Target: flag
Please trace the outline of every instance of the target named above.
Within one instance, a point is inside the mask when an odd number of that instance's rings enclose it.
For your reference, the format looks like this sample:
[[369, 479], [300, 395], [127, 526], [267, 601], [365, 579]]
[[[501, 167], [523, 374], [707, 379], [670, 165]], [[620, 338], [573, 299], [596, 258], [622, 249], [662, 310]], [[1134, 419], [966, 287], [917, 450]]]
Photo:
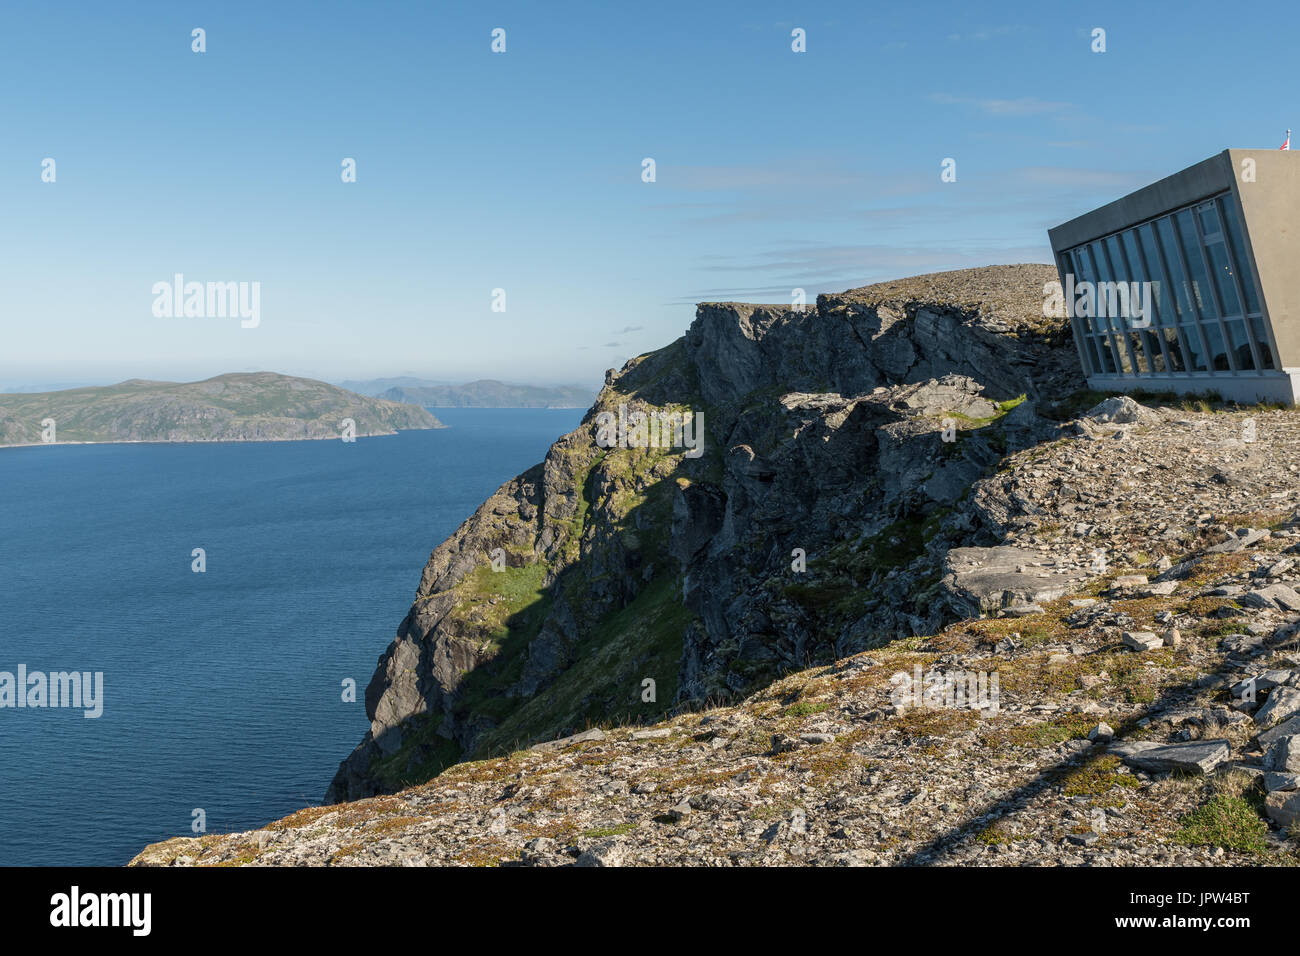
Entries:
[[1279, 149], [1289, 151], [1290, 147], [1290, 134], [1291, 132], [1289, 128], [1287, 131], [1285, 140], [1283, 144]]

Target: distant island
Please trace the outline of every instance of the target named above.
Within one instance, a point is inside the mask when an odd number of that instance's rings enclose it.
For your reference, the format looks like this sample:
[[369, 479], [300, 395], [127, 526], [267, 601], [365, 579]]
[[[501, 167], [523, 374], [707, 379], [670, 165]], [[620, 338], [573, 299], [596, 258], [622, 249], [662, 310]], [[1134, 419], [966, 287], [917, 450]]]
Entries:
[[135, 442], [268, 441], [341, 438], [345, 432], [345, 420], [351, 420], [356, 437], [391, 434], [399, 430], [445, 427], [423, 407], [362, 395], [323, 382], [268, 372], [223, 374], [200, 382], [180, 383], [134, 379], [114, 385], [46, 392], [0, 394], [0, 445], [24, 445], [57, 442]]
[[451, 408], [470, 407], [495, 408], [588, 408], [598, 394], [596, 389], [572, 385], [545, 386], [513, 385], [494, 380], [479, 380], [460, 385], [438, 384], [396, 384], [378, 393], [379, 397], [393, 401], [415, 404], [427, 408]]

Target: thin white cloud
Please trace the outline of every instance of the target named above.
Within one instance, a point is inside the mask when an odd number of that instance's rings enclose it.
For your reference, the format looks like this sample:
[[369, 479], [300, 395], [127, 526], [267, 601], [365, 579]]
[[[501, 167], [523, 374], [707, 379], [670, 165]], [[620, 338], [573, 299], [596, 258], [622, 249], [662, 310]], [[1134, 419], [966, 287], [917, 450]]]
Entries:
[[972, 107], [987, 115], [1006, 117], [1061, 114], [1076, 109], [1073, 103], [1045, 100], [1035, 97], [1023, 97], [1012, 99], [959, 96], [945, 93], [937, 93], [930, 96], [931, 101], [938, 104], [965, 106]]

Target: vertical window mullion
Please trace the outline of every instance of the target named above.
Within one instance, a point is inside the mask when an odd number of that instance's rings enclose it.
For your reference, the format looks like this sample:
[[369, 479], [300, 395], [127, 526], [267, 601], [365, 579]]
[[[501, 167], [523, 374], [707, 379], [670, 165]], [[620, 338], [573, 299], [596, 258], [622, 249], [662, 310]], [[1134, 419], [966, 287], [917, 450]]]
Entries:
[[1243, 244], [1245, 240], [1243, 217], [1237, 216], [1236, 205], [1230, 192], [1217, 198], [1216, 203], [1223, 226], [1225, 249], [1229, 261], [1232, 265], [1237, 292], [1241, 303], [1243, 320], [1256, 362], [1256, 368], [1261, 374], [1266, 370], [1257, 349], [1248, 301], [1245, 295], [1245, 283], [1248, 278], [1252, 284], [1256, 301], [1260, 307], [1261, 324], [1265, 330], [1268, 345], [1273, 352], [1271, 364], [1274, 370], [1280, 370], [1281, 366], [1278, 356], [1271, 323], [1264, 320], [1264, 301], [1254, 268], [1246, 258], [1248, 254], [1248, 249], [1236, 250], [1237, 243], [1232, 241], [1233, 230], [1228, 228], [1229, 215], [1234, 217], [1233, 221]]
[[[1154, 265], [1148, 262], [1139, 227], [1134, 227], [1135, 239], [1135, 246], [1146, 281], [1150, 282], [1159, 281], [1162, 287], [1168, 289], [1168, 284], [1158, 264]], [[1155, 325], [1162, 355], [1166, 374], [1174, 374], [1173, 364], [1170, 359], [1166, 341], [1162, 330], [1164, 325], [1165, 317], [1156, 307], [1156, 302], [1153, 295], [1148, 302], [1148, 307], [1157, 313], [1156, 319], [1159, 324]], [[1151, 230], [1154, 237], [1155, 230], [1152, 225]], [[1176, 328], [1177, 324], [1175, 320], [1172, 324]], [[1157, 280], [1157, 272], [1161, 273]]]
[[[1095, 374], [1100, 370], [1094, 369], [1095, 363], [1085, 336], [1083, 325], [1078, 316], [1074, 316], [1073, 303], [1065, 302], [1065, 309], [1073, 330], [1077, 350], [1084, 368], [1089, 370], [1089, 374]], [[1063, 261], [1067, 275], [1075, 273], [1072, 250], [1067, 250], [1058, 257], [1058, 268]], [[1062, 289], [1063, 299], [1065, 290], [1063, 285]]]
[[1221, 198], [1215, 198], [1213, 202], [1220, 224], [1221, 240], [1224, 247], [1224, 254], [1229, 266], [1230, 277], [1240, 306], [1242, 326], [1254, 363], [1254, 368], [1257, 374], [1262, 373], [1265, 367], [1261, 360], [1248, 313], [1248, 306], [1239, 272], [1239, 265], [1236, 261], [1229, 238], [1229, 232]]
[[1234, 375], [1239, 372], [1231, 338], [1223, 315], [1224, 311], [1217, 289], [1212, 261], [1208, 254], [1198, 209], [1194, 206], [1188, 207], [1194, 231], [1199, 244], [1197, 252], [1204, 266], [1210, 296], [1214, 305], [1224, 345], [1224, 351], [1230, 366], [1230, 373]]
[[[1138, 375], [1137, 363], [1131, 356], [1127, 343], [1120, 338], [1123, 333], [1117, 326], [1113, 316], [1108, 315], [1106, 323], [1116, 356], [1118, 373], [1122, 375], [1127, 374]], [[1107, 281], [1113, 283], [1117, 281], [1117, 273], [1111, 260], [1109, 251], [1106, 246], [1105, 236], [1095, 241], [1096, 245], [1105, 261]], [[1100, 290], [1098, 287], [1096, 298], [1097, 306], [1101, 301]], [[1130, 368], [1125, 369], [1126, 362]]]
[[1175, 249], [1188, 286], [1188, 306], [1192, 313], [1193, 325], [1202, 344], [1207, 375], [1213, 376], [1214, 372], [1212, 356], [1209, 341], [1204, 332], [1201, 311], [1196, 301], [1194, 281], [1181, 239], [1181, 231], [1175, 218], [1175, 213], [1171, 212], [1168, 216], [1174, 241]]
[[[1097, 341], [1111, 355], [1111, 363], [1116, 372], [1106, 374], [1122, 374], [1123, 365], [1109, 333], [1109, 323], [1107, 323], [1107, 332], [1097, 331], [1093, 333]], [[1096, 320], [1096, 290], [1101, 278], [1101, 272], [1089, 244], [1085, 244], [1079, 247], [1084, 255], [1086, 255], [1091, 266], [1090, 280], [1094, 289], [1094, 315], [1091, 319]]]
[[[1129, 266], [1130, 275], [1137, 273], [1141, 278], [1134, 280], [1139, 283], [1150, 283], [1152, 272], [1147, 264], [1137, 225], [1125, 231], [1131, 232], [1133, 237], [1133, 247], [1138, 259], [1136, 265], [1130, 261]], [[1149, 323], [1144, 337], [1148, 345], [1151, 339], [1157, 340], [1164, 367], [1164, 374], [1169, 374], [1172, 367], [1163, 336], [1151, 330], [1160, 328], [1155, 323], [1154, 316], [1148, 316]], [[1121, 235], [1121, 245], [1127, 257], [1131, 252], [1126, 246]], [[1154, 312], [1154, 299], [1149, 298], [1147, 304], [1150, 311]], [[1148, 364], [1154, 366], [1150, 356], [1148, 356]], [[1151, 375], [1156, 374], [1154, 367], [1151, 367]]]
[[1177, 292], [1166, 259], [1167, 255], [1157, 225], [1157, 220], [1151, 220], [1149, 224], [1153, 243], [1166, 290], [1166, 301], [1170, 304], [1171, 313], [1168, 317], [1182, 352], [1183, 370], [1185, 374], [1194, 374], [1194, 370], [1190, 367], [1192, 360], [1192, 351], [1189, 346], [1186, 333], [1179, 315], [1177, 300]]

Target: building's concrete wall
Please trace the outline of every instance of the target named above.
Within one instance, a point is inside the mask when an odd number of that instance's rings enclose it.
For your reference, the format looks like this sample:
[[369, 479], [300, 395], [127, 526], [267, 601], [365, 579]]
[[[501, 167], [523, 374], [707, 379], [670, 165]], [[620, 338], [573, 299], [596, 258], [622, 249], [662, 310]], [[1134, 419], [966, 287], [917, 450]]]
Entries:
[[[1264, 314], [1272, 330], [1283, 370], [1300, 370], [1300, 225], [1295, 221], [1300, 212], [1300, 152], [1273, 150], [1249, 150], [1233, 149], [1227, 151], [1233, 172], [1232, 188], [1240, 203], [1245, 221], [1246, 241], [1262, 290]], [[1242, 182], [1243, 160], [1254, 160], [1254, 182]]]
[[1054, 253], [1082, 244], [1230, 189], [1234, 178], [1229, 154], [1234, 151], [1226, 150], [1219, 154], [1049, 230], [1049, 238]]

